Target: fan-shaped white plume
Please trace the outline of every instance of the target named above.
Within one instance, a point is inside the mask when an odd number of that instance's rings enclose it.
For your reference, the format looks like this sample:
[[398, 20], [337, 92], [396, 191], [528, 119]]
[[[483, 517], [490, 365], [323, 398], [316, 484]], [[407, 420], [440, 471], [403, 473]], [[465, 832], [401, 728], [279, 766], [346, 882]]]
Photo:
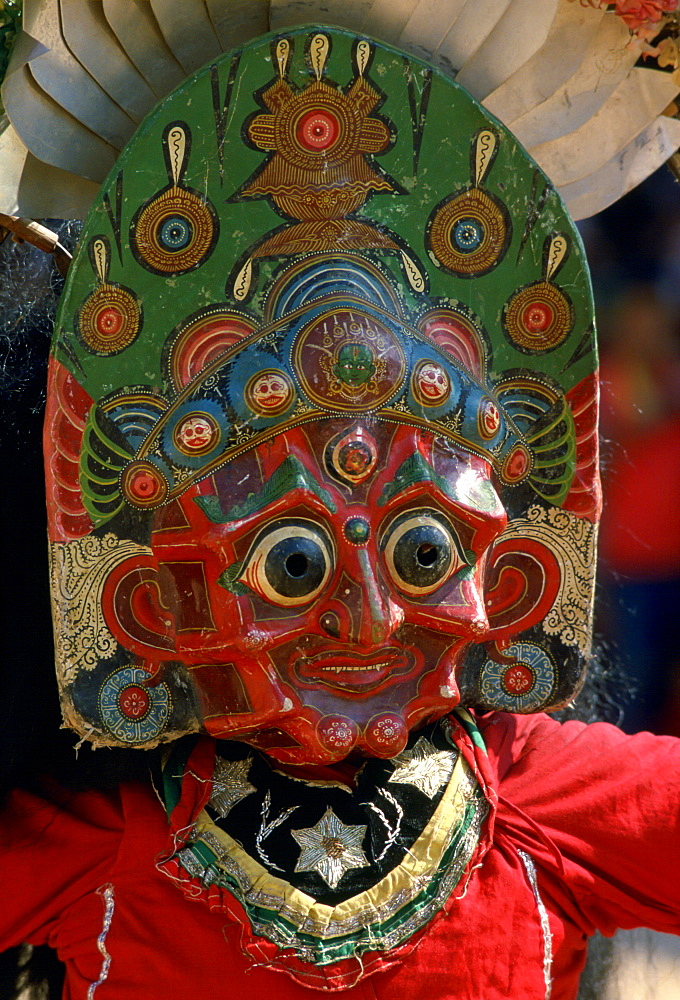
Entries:
[[680, 121], [662, 115], [679, 90], [669, 74], [652, 67], [635, 67], [636, 53], [626, 48], [630, 34], [617, 16], [566, 0], [190, 0], [100, 0], [24, 0], [24, 27], [17, 41], [1, 92], [9, 123], [0, 124], [0, 211], [11, 215], [83, 217], [98, 187], [145, 113], [186, 76], [208, 60], [267, 31], [300, 24], [331, 23], [390, 42], [431, 61], [453, 75], [511, 129], [557, 185], [576, 219], [595, 213], [638, 183], [680, 147]]

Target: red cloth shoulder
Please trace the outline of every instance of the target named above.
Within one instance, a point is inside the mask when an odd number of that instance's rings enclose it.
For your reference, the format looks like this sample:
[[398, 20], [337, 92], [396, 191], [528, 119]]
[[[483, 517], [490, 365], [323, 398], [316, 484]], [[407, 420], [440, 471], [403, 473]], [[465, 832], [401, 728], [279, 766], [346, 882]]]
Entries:
[[[125, 823], [120, 794], [95, 792], [77, 793], [55, 788], [49, 790], [49, 801], [27, 791], [16, 790], [0, 810], [0, 950], [25, 942], [40, 944], [48, 942], [52, 931], [66, 909], [79, 899], [106, 883], [120, 848]], [[99, 909], [97, 919], [101, 922], [101, 905], [95, 897], [92, 904]]]
[[547, 716], [515, 716], [496, 714], [478, 720], [499, 780], [499, 807], [497, 815], [497, 836], [511, 835], [516, 843], [531, 835], [530, 828], [539, 829], [545, 842], [536, 861], [555, 876], [545, 883], [587, 934], [595, 928], [612, 935], [618, 927], [646, 926], [661, 931], [680, 933], [680, 740], [644, 733], [628, 736], [609, 724], [558, 723]]

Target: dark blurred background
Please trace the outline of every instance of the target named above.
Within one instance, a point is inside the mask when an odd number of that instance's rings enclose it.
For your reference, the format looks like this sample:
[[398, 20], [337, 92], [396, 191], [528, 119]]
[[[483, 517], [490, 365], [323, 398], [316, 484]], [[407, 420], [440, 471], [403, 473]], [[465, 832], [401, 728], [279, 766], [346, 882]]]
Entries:
[[611, 208], [579, 225], [591, 264], [599, 328], [602, 394], [601, 438], [604, 508], [600, 537], [600, 561], [596, 627], [606, 658], [620, 664], [623, 671], [620, 724], [628, 733], [643, 729], [680, 736], [680, 648], [675, 631], [680, 614], [680, 183], [665, 167]]

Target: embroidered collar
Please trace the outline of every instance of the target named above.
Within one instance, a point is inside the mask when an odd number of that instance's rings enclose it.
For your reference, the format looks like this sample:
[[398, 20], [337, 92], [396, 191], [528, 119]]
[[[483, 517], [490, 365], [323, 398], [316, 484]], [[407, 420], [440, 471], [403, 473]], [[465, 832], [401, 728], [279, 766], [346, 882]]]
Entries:
[[158, 866], [193, 898], [200, 896], [213, 908], [237, 915], [243, 926], [246, 950], [268, 958], [302, 982], [321, 977], [327, 988], [344, 988], [357, 981], [375, 958], [384, 967], [411, 948], [416, 938], [453, 897], [479, 847], [481, 829], [489, 808], [474, 757], [485, 754], [479, 732], [467, 712], [460, 712], [413, 735], [406, 750], [392, 761], [369, 759], [358, 773], [353, 788], [341, 782], [312, 782], [282, 773], [254, 748], [238, 743], [199, 741], [189, 752], [181, 745], [169, 758], [164, 773], [166, 804], [175, 828], [172, 856]]

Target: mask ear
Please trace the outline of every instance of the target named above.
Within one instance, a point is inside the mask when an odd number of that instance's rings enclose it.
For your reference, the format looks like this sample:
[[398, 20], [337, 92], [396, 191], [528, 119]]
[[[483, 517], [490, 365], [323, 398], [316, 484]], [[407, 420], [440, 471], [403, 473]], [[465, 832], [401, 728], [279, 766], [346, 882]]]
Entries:
[[174, 629], [174, 617], [164, 603], [157, 568], [152, 558], [135, 555], [116, 566], [107, 578], [102, 595], [102, 605], [108, 627], [117, 640], [127, 649], [142, 657], [157, 660], [173, 659], [175, 654]]
[[559, 593], [561, 578], [561, 570], [557, 559], [551, 550], [536, 540], [523, 537], [502, 539], [493, 547], [490, 557], [488, 581], [486, 596], [486, 609], [490, 627], [488, 638], [496, 640], [508, 639], [541, 622], [548, 613]]

